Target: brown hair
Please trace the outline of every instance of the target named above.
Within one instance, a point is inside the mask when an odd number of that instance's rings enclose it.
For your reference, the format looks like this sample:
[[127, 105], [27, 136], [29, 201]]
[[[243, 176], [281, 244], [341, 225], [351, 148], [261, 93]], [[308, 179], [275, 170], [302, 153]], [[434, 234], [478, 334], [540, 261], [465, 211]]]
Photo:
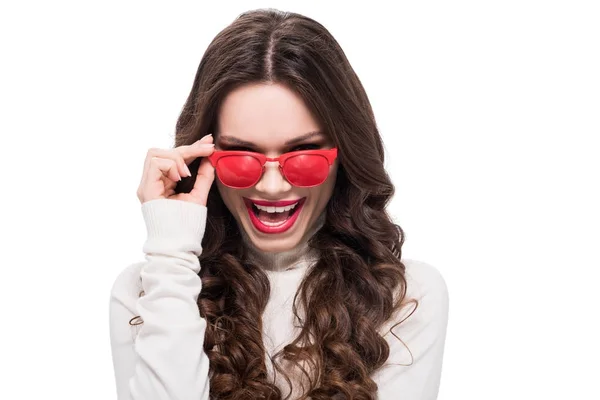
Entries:
[[[320, 258], [308, 272], [294, 298], [294, 312], [303, 329], [298, 337], [273, 357], [276, 370], [291, 382], [277, 362], [282, 359], [300, 368], [308, 384], [304, 395], [313, 399], [376, 399], [377, 386], [370, 375], [388, 359], [389, 346], [379, 331], [403, 304], [406, 293], [405, 267], [400, 260], [404, 235], [402, 229], [391, 220], [385, 209], [395, 190], [384, 168], [384, 150], [369, 100], [361, 83], [336, 40], [320, 23], [301, 15], [269, 9], [244, 13], [217, 35], [208, 47], [199, 65], [191, 91], [176, 125], [175, 147], [190, 144], [206, 134], [216, 132], [219, 107], [229, 92], [241, 84], [266, 82], [282, 84], [299, 94], [338, 149], [339, 165], [334, 192], [327, 206], [325, 224], [309, 241], [309, 246], [319, 250]], [[200, 259], [202, 288], [198, 301], [200, 313], [207, 321], [204, 349], [210, 360], [210, 387], [212, 399], [282, 399], [281, 391], [268, 377], [263, 344], [261, 316], [269, 297], [269, 281], [262, 269], [248, 261], [237, 224], [213, 184], [207, 201], [208, 215]], [[176, 192], [190, 192], [194, 177], [179, 182]], [[189, 168], [194, 174], [200, 161], [196, 159]], [[298, 305], [306, 315], [299, 316]]]

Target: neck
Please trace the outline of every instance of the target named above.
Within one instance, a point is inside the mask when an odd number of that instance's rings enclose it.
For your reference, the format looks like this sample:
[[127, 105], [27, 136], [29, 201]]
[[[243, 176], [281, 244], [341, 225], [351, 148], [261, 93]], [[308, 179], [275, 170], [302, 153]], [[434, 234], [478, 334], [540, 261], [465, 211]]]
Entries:
[[298, 245], [291, 249], [280, 252], [265, 252], [256, 248], [244, 230], [240, 229], [245, 247], [246, 247], [248, 259], [260, 267], [268, 271], [284, 271], [293, 269], [306, 268], [318, 259], [318, 251], [309, 247], [308, 244], [309, 239], [322, 227], [325, 221], [325, 211], [318, 217], [318, 218]]

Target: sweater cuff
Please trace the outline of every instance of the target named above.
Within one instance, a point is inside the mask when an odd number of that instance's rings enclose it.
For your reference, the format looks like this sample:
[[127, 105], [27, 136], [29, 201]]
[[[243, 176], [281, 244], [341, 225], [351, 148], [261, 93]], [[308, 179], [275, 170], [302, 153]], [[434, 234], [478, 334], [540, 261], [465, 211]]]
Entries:
[[206, 223], [207, 208], [196, 203], [179, 200], [169, 199], [155, 199], [143, 203], [141, 207], [144, 220], [146, 224], [148, 241], [163, 240], [175, 240], [179, 238], [200, 245], [203, 237]]

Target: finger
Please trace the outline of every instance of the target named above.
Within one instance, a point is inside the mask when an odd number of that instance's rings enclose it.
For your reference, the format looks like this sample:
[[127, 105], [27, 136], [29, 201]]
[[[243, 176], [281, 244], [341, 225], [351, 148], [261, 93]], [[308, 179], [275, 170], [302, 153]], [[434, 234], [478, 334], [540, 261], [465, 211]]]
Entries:
[[165, 198], [169, 198], [171, 196], [175, 194], [175, 186], [177, 185], [170, 180], [165, 178], [165, 180], [169, 183], [164, 184], [164, 188], [165, 188], [164, 192]]
[[138, 188], [137, 195], [142, 204], [146, 201], [164, 197], [174, 190], [169, 188], [174, 184], [173, 179], [174, 177], [177, 182], [180, 178], [176, 178], [177, 173], [174, 161], [167, 159], [155, 158], [148, 160], [149, 167], [145, 172], [145, 176], [140, 184]]
[[142, 188], [148, 177], [148, 171], [150, 167], [150, 163], [153, 157], [157, 156], [157, 155], [161, 150], [162, 149], [155, 148], [151, 148], [147, 150], [146, 157], [145, 157], [143, 170], [142, 177], [140, 181], [140, 188]]
[[146, 160], [146, 165], [148, 165], [150, 161], [153, 157], [156, 157], [164, 159], [169, 159], [175, 162], [176, 164], [179, 176], [191, 176], [191, 173], [188, 168], [183, 158], [180, 153], [171, 149], [160, 149], [154, 148], [149, 150], [147, 159]]
[[212, 143], [214, 138], [212, 134], [208, 134], [204, 136], [197, 142], [206, 143]]
[[211, 186], [214, 180], [215, 174], [214, 167], [210, 163], [208, 159], [204, 158], [201, 162], [199, 167], [197, 176], [195, 181], [194, 186], [190, 194], [191, 195], [198, 200], [201, 205], [206, 205], [208, 195]]
[[172, 180], [167, 178], [164, 178], [164, 185], [166, 189], [174, 189], [177, 185], [178, 182]]
[[213, 153], [214, 147], [214, 143], [212, 143], [212, 135], [206, 139], [204, 138], [190, 145], [180, 146], [175, 149], [181, 156], [186, 164], [191, 163], [195, 159], [199, 157], [205, 157]]
[[182, 179], [177, 169], [177, 165], [175, 161], [171, 159], [162, 158], [156, 157], [150, 159], [150, 163], [147, 174], [146, 184], [156, 182], [160, 180], [164, 177], [166, 177], [171, 180], [177, 182]]
[[140, 189], [147, 178], [150, 162], [153, 157], [168, 158], [177, 162], [179, 176], [190, 176], [191, 174], [187, 165], [196, 158], [210, 155], [214, 149], [213, 140], [213, 136], [210, 134], [189, 145], [181, 146], [174, 149], [166, 149], [152, 148], [148, 150], [144, 163], [144, 167], [140, 184]]

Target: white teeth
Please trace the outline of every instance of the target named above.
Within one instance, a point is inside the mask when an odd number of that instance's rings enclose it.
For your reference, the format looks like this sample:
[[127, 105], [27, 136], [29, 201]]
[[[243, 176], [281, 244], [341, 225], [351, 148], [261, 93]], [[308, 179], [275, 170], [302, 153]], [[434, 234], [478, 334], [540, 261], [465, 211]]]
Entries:
[[264, 211], [270, 213], [279, 213], [291, 210], [297, 206], [298, 202], [297, 201], [296, 203], [283, 207], [261, 206], [254, 203], [253, 203], [256, 208], [262, 211]]

